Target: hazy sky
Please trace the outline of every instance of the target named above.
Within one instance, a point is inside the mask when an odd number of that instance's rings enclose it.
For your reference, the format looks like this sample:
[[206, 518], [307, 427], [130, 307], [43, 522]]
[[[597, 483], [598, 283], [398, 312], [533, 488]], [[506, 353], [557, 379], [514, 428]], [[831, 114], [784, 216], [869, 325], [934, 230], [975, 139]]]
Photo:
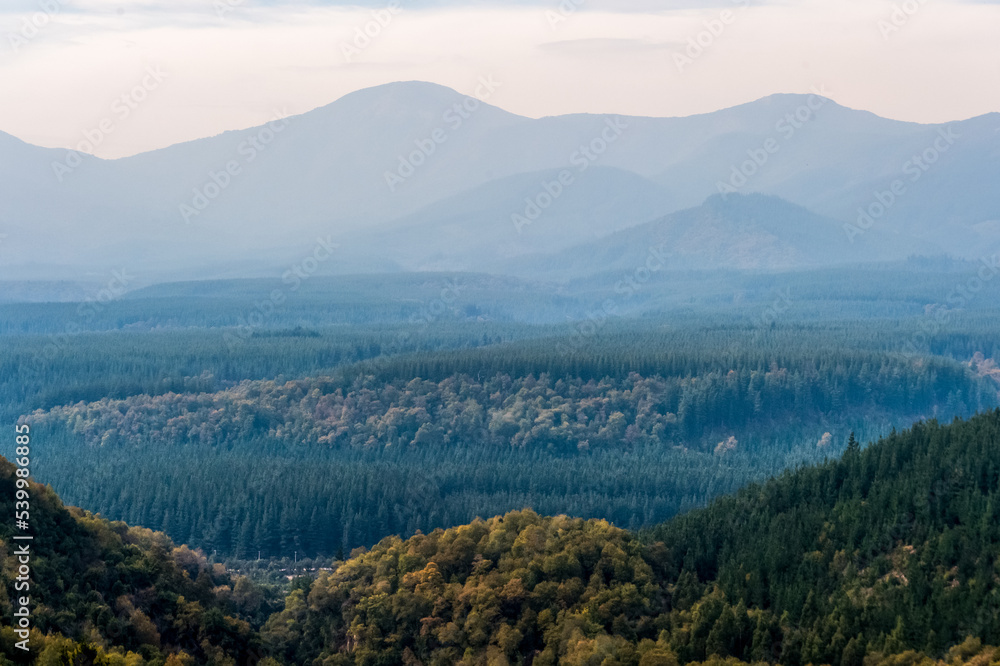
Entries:
[[[300, 113], [331, 102], [353, 90], [397, 80], [430, 80], [471, 94], [479, 77], [491, 77], [502, 84], [489, 103], [532, 117], [582, 111], [667, 116], [707, 112], [780, 92], [805, 92], [821, 86], [839, 103], [897, 119], [937, 123], [1000, 110], [1000, 0], [823, 0], [680, 2], [641, 0], [561, 0], [510, 2], [422, 2], [414, 0], [370, 2], [267, 2], [248, 0], [0, 0], [0, 130], [42, 146], [73, 147], [103, 126], [111, 129], [93, 152], [103, 157], [116, 157], [262, 123], [277, 113]], [[367, 28], [372, 38], [354, 41]], [[700, 53], [689, 40], [701, 41]]]

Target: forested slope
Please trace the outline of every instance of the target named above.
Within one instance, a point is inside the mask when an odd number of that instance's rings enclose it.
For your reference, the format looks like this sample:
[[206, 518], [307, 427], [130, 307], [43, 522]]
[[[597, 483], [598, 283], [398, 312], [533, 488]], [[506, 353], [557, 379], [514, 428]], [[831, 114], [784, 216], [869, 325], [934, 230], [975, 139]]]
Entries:
[[[65, 508], [52, 489], [33, 482], [29, 485], [30, 521], [30, 540], [14, 541], [15, 466], [0, 457], [0, 538], [4, 553], [0, 575], [0, 664], [22, 663], [121, 666], [210, 664], [220, 666], [256, 663], [261, 653], [255, 627], [266, 617], [271, 607], [266, 594], [244, 579], [232, 579], [221, 566], [211, 566], [203, 556], [183, 546], [177, 547], [165, 535], [145, 529], [109, 522], [75, 508]], [[8, 624], [21, 595], [30, 598], [31, 627], [27, 653], [14, 645], [22, 640]], [[13, 553], [27, 542], [30, 555], [29, 589], [17, 591], [14, 585], [23, 557]]]
[[529, 506], [545, 513], [605, 518], [626, 529], [653, 524], [792, 465], [819, 460], [844, 448], [850, 430], [874, 437], [923, 418], [965, 416], [997, 405], [997, 384], [953, 360], [819, 349], [729, 350], [717, 354], [693, 345], [606, 346], [591, 360], [547, 357], [553, 374], [524, 371], [544, 357], [534, 344], [412, 356], [361, 364], [332, 377], [289, 381], [250, 381], [216, 392], [145, 395], [58, 407], [29, 417], [54, 455], [38, 468], [68, 500], [118, 519], [163, 530], [177, 540], [228, 556], [331, 556], [394, 534], [408, 535]]
[[722, 659], [789, 664], [916, 664], [945, 656], [950, 662], [995, 663], [1000, 655], [981, 644], [1000, 641], [1000, 521], [1000, 410], [946, 426], [931, 422], [889, 437], [863, 451], [854, 443], [840, 460], [796, 471], [716, 502], [636, 537], [601, 521], [541, 517], [529, 510], [405, 540], [392, 536], [288, 597], [285, 610], [267, 622], [264, 641], [288, 664], [590, 664], [647, 666]]
[[[63, 505], [49, 488], [32, 483], [33, 565], [31, 654], [20, 654], [12, 627], [0, 628], [0, 663], [130, 666], [250, 665], [547, 664], [630, 666], [756, 663], [919, 666], [1000, 663], [1000, 652], [984, 645], [1000, 643], [1000, 461], [1000, 409], [960, 423], [922, 423], [863, 450], [854, 441], [840, 459], [790, 472], [636, 535], [600, 520], [541, 516], [529, 509], [409, 538], [389, 537], [314, 578], [295, 581], [282, 609], [265, 620], [272, 607], [266, 592], [207, 564], [201, 555], [147, 530], [109, 522]], [[14, 467], [0, 461], [0, 513], [13, 513]], [[3, 589], [10, 593], [14, 566], [9, 554], [3, 565]], [[10, 553], [11, 527], [0, 527], [0, 539]], [[12, 600], [4, 595], [2, 612], [10, 618]]]
[[[842, 460], [788, 474], [779, 479], [719, 500], [706, 510], [689, 513], [647, 533], [644, 540], [666, 544], [660, 561], [676, 580], [711, 585], [728, 603], [768, 609], [775, 618], [785, 617], [797, 623], [796, 631], [785, 633], [780, 645], [785, 661], [834, 662], [843, 655], [872, 650], [924, 649], [935, 653], [971, 634], [997, 644], [1000, 636], [1000, 410], [948, 426], [921, 422], [905, 433], [893, 435], [862, 452], [856, 443], [849, 447]], [[733, 644], [730, 651], [745, 656], [745, 647]], [[698, 655], [701, 646], [693, 645], [689, 654]]]
[[[254, 436], [266, 436], [298, 446], [370, 447], [433, 446], [535, 447], [568, 451], [594, 446], [615, 447], [649, 444], [710, 448], [717, 437], [746, 432], [749, 426], [771, 430], [777, 422], [786, 432], [793, 414], [797, 420], [838, 423], [837, 413], [849, 406], [875, 417], [898, 413], [917, 418], [935, 416], [940, 411], [968, 414], [996, 404], [995, 384], [977, 379], [961, 365], [940, 360], [910, 361], [873, 354], [829, 354], [812, 357], [775, 355], [770, 363], [750, 357], [734, 358], [730, 367], [720, 371], [682, 353], [646, 362], [651, 374], [608, 370], [609, 374], [560, 375], [454, 374], [435, 381], [420, 378], [440, 374], [436, 370], [384, 380], [365, 374], [353, 378], [247, 382], [217, 393], [171, 393], [58, 407], [33, 418], [38, 423], [64, 425], [89, 445], [108, 445], [120, 440], [133, 444], [166, 446], [190, 442], [236, 445]], [[481, 362], [487, 354], [475, 354]]]

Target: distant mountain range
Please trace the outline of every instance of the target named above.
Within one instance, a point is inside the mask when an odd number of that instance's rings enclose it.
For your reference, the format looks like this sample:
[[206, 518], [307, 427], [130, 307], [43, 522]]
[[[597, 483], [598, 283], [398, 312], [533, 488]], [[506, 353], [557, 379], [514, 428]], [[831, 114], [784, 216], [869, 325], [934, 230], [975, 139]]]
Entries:
[[[305, 114], [117, 160], [36, 147], [0, 132], [0, 279], [98, 279], [110, 270], [126, 268], [143, 284], [166, 279], [275, 275], [312, 256], [318, 237], [339, 244], [339, 250], [311, 269], [322, 273], [484, 269], [499, 273], [587, 275], [664, 242], [677, 265], [777, 269], [822, 264], [898, 259], [913, 254], [947, 253], [973, 259], [1000, 245], [1000, 119], [997, 113], [938, 126], [899, 122], [846, 108], [817, 95], [776, 95], [722, 111], [683, 118], [572, 115], [529, 120], [437, 85], [408, 81], [362, 90]], [[771, 197], [736, 196], [758, 191]]]

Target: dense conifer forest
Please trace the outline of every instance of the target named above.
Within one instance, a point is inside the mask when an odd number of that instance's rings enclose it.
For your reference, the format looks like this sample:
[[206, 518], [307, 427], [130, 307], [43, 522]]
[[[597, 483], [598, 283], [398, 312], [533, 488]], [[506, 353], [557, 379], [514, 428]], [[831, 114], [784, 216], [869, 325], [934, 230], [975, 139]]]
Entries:
[[[83, 403], [37, 412], [29, 418], [54, 455], [40, 467], [69, 500], [116, 518], [162, 530], [177, 540], [226, 557], [331, 556], [397, 533], [407, 535], [531, 505], [543, 512], [606, 518], [627, 529], [652, 524], [794, 464], [821, 459], [844, 448], [850, 431], [874, 437], [922, 418], [965, 416], [997, 405], [997, 382], [967, 365], [943, 358], [914, 359], [872, 351], [842, 352], [811, 346], [799, 331], [800, 345], [778, 349], [734, 348], [719, 354], [692, 340], [646, 336], [610, 336], [596, 342], [603, 350], [583, 358], [542, 356], [544, 343], [528, 342], [468, 351], [403, 356], [346, 368], [329, 378], [286, 381], [246, 381], [218, 392], [173, 392]], [[549, 368], [553, 374], [507, 374], [525, 372], [531, 366]]]
[[[602, 664], [628, 666], [742, 663], [872, 665], [990, 664], [999, 661], [1000, 595], [997, 501], [1000, 489], [1000, 409], [963, 421], [922, 423], [864, 448], [853, 437], [842, 457], [780, 475], [637, 534], [599, 520], [544, 516], [525, 510], [409, 538], [388, 537], [317, 574], [294, 580], [282, 604], [270, 589], [238, 577], [160, 534], [64, 508], [52, 491], [34, 483], [38, 614], [30, 662], [39, 664], [176, 665], [435, 664]], [[12, 627], [0, 629], [0, 657], [7, 663], [23, 663]], [[0, 482], [13, 498], [14, 466], [0, 463]], [[15, 570], [6, 566], [1, 575], [9, 585]]]

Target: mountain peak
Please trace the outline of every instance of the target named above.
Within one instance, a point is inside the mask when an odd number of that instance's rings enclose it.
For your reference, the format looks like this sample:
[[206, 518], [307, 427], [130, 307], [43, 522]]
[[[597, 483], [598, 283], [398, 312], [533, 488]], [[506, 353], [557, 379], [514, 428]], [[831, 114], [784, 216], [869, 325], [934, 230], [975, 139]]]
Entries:
[[408, 101], [442, 99], [458, 99], [463, 97], [459, 92], [447, 86], [425, 81], [412, 80], [391, 82], [354, 91], [345, 95], [337, 100], [337, 102], [344, 102], [356, 100], [368, 103], [375, 101], [390, 103], [404, 103]]
[[[322, 117], [332, 115], [343, 117], [358, 118], [370, 121], [405, 124], [409, 120], [417, 119], [423, 122], [441, 121], [442, 116], [457, 105], [463, 105], [470, 111], [474, 109], [481, 115], [486, 108], [491, 115], [512, 118], [519, 117], [487, 103], [488, 95], [483, 94], [480, 98], [470, 95], [465, 95], [447, 86], [423, 81], [402, 81], [388, 83], [351, 92], [331, 103], [304, 114]], [[467, 100], [474, 99], [474, 104]]]

